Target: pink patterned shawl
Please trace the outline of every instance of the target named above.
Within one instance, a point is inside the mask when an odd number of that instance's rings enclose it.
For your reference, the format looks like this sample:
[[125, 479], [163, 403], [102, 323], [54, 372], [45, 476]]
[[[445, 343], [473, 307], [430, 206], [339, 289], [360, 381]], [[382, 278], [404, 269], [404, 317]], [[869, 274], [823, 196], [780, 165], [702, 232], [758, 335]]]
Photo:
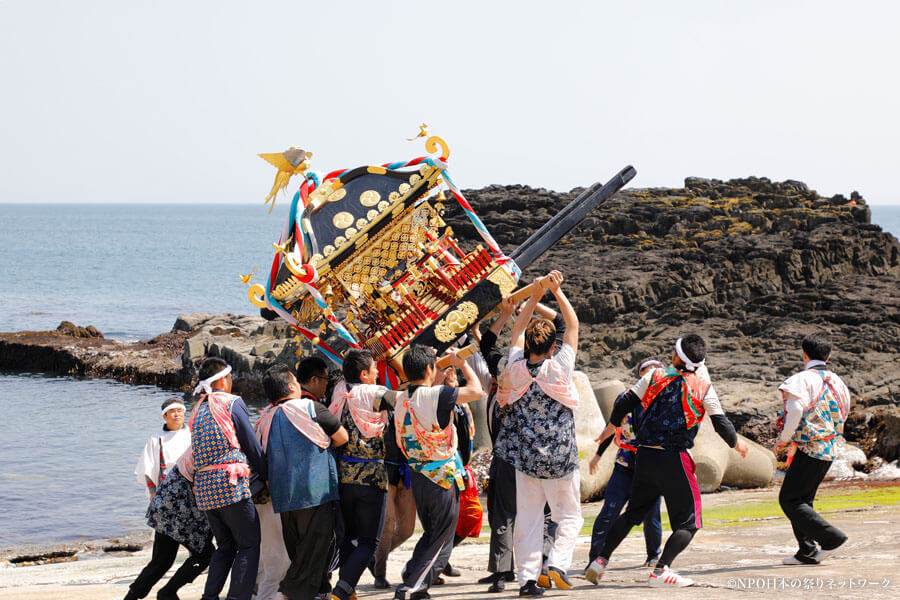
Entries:
[[386, 411], [375, 412], [373, 408], [376, 395], [384, 389], [380, 386], [371, 384], [358, 384], [351, 388], [342, 380], [334, 390], [329, 408], [330, 412], [340, 419], [346, 404], [354, 421], [361, 434], [366, 438], [378, 437], [382, 435], [387, 422]]
[[327, 448], [331, 442], [330, 438], [313, 418], [314, 412], [313, 401], [307, 398], [295, 398], [282, 402], [276, 406], [268, 405], [262, 412], [256, 425], [257, 433], [264, 451], [266, 451], [272, 421], [277, 410], [282, 410], [290, 423], [294, 426], [297, 431], [319, 447], [323, 449]]
[[518, 360], [508, 365], [506, 370], [502, 377], [502, 384], [497, 392], [497, 399], [501, 406], [506, 406], [518, 400], [526, 393], [532, 382], [536, 382], [542, 391], [548, 396], [573, 410], [577, 408], [579, 403], [579, 397], [571, 375], [552, 358], [544, 361], [539, 368], [536, 376], [532, 376], [527, 369], [526, 359]]

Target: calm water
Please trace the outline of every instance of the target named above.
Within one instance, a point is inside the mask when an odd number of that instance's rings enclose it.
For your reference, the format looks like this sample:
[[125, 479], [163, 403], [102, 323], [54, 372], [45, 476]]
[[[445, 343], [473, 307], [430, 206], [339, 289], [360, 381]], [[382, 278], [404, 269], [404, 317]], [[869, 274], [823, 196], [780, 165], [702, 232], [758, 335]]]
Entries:
[[[62, 377], [37, 374], [0, 373], [0, 403], [7, 418], [0, 455], [0, 549], [15, 548], [24, 544], [86, 540], [118, 536], [147, 529], [143, 517], [148, 500], [133, 474], [136, 461], [148, 437], [161, 431], [160, 404], [175, 394], [152, 386], [132, 386], [109, 380]], [[259, 407], [251, 407], [251, 417], [255, 420]]]
[[[0, 258], [4, 285], [0, 287], [0, 331], [54, 329], [64, 318], [80, 325], [94, 324], [108, 337], [126, 340], [146, 338], [168, 331], [179, 313], [202, 312], [256, 314], [237, 275], [258, 267], [254, 282], [262, 282], [286, 213], [286, 202], [280, 202], [271, 216], [260, 206], [99, 205], [53, 206], [0, 205]], [[159, 405], [172, 393], [149, 386], [129, 386], [110, 381], [0, 372], [0, 405], [7, 419], [0, 452], [0, 549], [26, 544], [104, 538], [145, 530], [143, 516], [146, 504], [143, 490], [131, 473], [146, 439], [161, 427]], [[873, 221], [900, 238], [900, 206], [874, 207]]]
[[195, 205], [0, 205], [0, 247], [4, 284], [0, 290], [0, 331], [55, 329], [62, 320], [97, 327], [107, 337], [124, 340], [145, 339], [170, 330], [178, 314], [197, 312], [257, 314], [237, 276], [258, 268], [252, 282], [261, 284], [275, 254], [271, 244], [276, 242], [287, 214], [287, 202], [281, 200], [270, 216], [261, 205], [217, 206]]
[[0, 401], [8, 420], [4, 433], [3, 449], [0, 453], [0, 547], [7, 548], [26, 543], [100, 538], [132, 532], [140, 528], [146, 500], [132, 473], [143, 444], [157, 426], [160, 405], [170, 394], [151, 386], [130, 386], [105, 380], [81, 380], [32, 374], [0, 375]]
[[[271, 216], [260, 206], [97, 205], [55, 206], [0, 205], [0, 258], [4, 285], [0, 287], [0, 331], [55, 329], [61, 320], [94, 325], [108, 337], [124, 340], [145, 339], [169, 330], [179, 313], [203, 312], [257, 314], [237, 276], [258, 267], [253, 282], [262, 282], [274, 252], [270, 244], [278, 239], [288, 204], [281, 200]], [[104, 538], [147, 529], [142, 518], [147, 504], [144, 494], [131, 472], [147, 438], [162, 426], [159, 405], [173, 393], [147, 386], [134, 387], [104, 380], [80, 380], [67, 377], [0, 373], [0, 405], [7, 419], [0, 452], [0, 549], [26, 544]]]

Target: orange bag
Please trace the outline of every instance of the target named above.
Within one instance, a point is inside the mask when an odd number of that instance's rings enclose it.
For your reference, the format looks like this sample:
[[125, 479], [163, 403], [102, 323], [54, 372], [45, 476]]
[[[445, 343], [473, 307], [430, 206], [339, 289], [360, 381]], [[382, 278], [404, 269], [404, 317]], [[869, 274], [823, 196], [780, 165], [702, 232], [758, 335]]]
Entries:
[[465, 467], [468, 476], [466, 489], [461, 492], [460, 497], [459, 518], [457, 523], [456, 532], [457, 535], [464, 538], [469, 537], [475, 538], [479, 537], [482, 528], [483, 510], [478, 495], [478, 491], [474, 474], [470, 467]]

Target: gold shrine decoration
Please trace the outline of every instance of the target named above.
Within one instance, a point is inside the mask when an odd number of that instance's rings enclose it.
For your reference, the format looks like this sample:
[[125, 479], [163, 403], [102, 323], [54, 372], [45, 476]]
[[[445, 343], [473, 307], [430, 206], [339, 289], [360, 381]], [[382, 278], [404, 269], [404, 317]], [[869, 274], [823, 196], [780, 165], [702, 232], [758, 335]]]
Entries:
[[450, 152], [449, 147], [445, 140], [438, 136], [431, 136], [426, 141], [426, 150], [430, 153], [436, 153], [439, 146], [441, 150], [440, 160], [445, 161], [449, 158]]
[[470, 326], [476, 322], [479, 314], [477, 305], [469, 301], [462, 303], [455, 309], [447, 314], [435, 327], [435, 337], [442, 342], [451, 342], [459, 335], [466, 331]]
[[342, 211], [334, 215], [333, 219], [333, 223], [336, 228], [341, 229], [345, 229], [349, 227], [353, 224], [355, 219], [352, 214], [348, 212]]
[[347, 193], [346, 189], [342, 188], [339, 188], [333, 192], [326, 197], [325, 201], [329, 203], [341, 201], [345, 197]]
[[368, 190], [363, 192], [360, 196], [360, 202], [363, 206], [367, 207], [371, 207], [375, 206], [380, 202], [381, 198], [380, 194], [374, 190]]
[[516, 287], [516, 283], [511, 276], [504, 268], [501, 267], [496, 269], [488, 275], [487, 280], [498, 286], [501, 296], [504, 298], [511, 294]]
[[277, 153], [264, 153], [259, 156], [278, 169], [275, 180], [269, 193], [263, 203], [272, 202], [268, 212], [271, 213], [275, 202], [276, 194], [287, 187], [292, 176], [304, 173], [309, 166], [309, 159], [313, 154], [293, 146], [283, 152]]
[[261, 284], [254, 284], [248, 288], [248, 298], [252, 304], [260, 308], [266, 308], [265, 297], [265, 290]]

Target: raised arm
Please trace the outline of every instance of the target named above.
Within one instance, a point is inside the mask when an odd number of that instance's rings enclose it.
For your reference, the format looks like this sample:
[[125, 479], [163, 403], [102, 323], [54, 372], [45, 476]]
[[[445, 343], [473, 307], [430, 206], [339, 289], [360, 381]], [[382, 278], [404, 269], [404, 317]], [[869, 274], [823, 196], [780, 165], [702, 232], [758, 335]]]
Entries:
[[456, 367], [460, 369], [466, 381], [466, 386], [458, 388], [457, 397], [457, 404], [463, 404], [481, 399], [484, 393], [480, 381], [472, 368], [466, 361], [457, 355], [457, 349], [452, 348], [447, 351], [450, 356], [449, 362], [451, 366]]
[[547, 277], [549, 281], [548, 287], [556, 299], [566, 325], [566, 329], [563, 338], [563, 343], [569, 345], [573, 350], [577, 352], [579, 331], [578, 330], [579, 324], [577, 316], [571, 304], [560, 286], [562, 282], [562, 274], [558, 271], [552, 271]]
[[545, 293], [544, 277], [536, 277], [533, 283], [531, 295], [521, 310], [515, 321], [511, 338], [511, 346], [515, 346], [520, 348], [524, 348], [524, 332], [533, 315], [536, 306]]
[[500, 314], [497, 319], [496, 318], [489, 329], [489, 331], [493, 333], [495, 338], [497, 338], [515, 310], [515, 303], [512, 296], [508, 296], [502, 300], [500, 307]]
[[539, 302], [536, 306], [534, 312], [540, 317], [552, 321], [556, 318], [558, 312], [553, 309]]
[[497, 340], [500, 333], [514, 311], [515, 305], [510, 295], [501, 304], [501, 313], [479, 340], [479, 346], [480, 352], [486, 362], [491, 376], [496, 377], [498, 374], [498, 366], [503, 356], [501, 352], [497, 347]]

